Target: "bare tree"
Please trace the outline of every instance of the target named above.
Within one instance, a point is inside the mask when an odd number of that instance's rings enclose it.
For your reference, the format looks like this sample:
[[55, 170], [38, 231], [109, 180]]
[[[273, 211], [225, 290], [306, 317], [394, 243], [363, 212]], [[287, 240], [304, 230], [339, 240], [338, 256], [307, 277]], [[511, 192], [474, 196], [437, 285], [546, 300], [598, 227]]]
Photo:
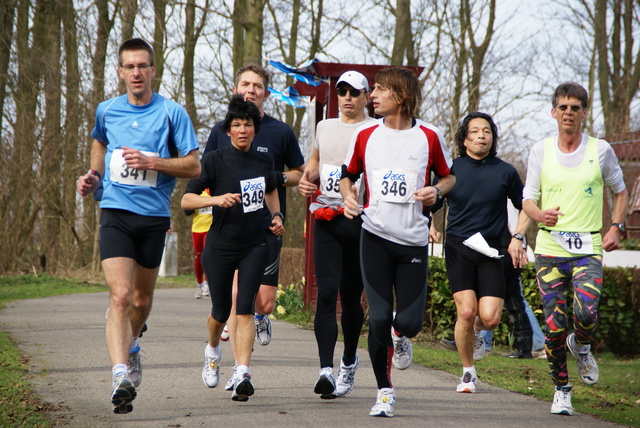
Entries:
[[[164, 45], [166, 33], [166, 16], [167, 0], [153, 0], [154, 16], [154, 29], [153, 48], [155, 56], [155, 64], [156, 74], [152, 83], [152, 89], [156, 92], [158, 92], [161, 84], [164, 70], [165, 59], [164, 52]], [[191, 0], [188, 3], [194, 2]]]
[[11, 46], [13, 38], [13, 34], [15, 11], [17, 0], [8, 0], [0, 3], [0, 147], [5, 146], [2, 144], [3, 118], [4, 104], [11, 54]]
[[417, 61], [415, 56], [412, 29], [411, 8], [411, 0], [398, 0], [395, 11], [396, 21], [394, 42], [391, 59], [391, 64], [398, 65], [405, 65], [405, 55], [407, 60], [406, 65], [417, 65]]

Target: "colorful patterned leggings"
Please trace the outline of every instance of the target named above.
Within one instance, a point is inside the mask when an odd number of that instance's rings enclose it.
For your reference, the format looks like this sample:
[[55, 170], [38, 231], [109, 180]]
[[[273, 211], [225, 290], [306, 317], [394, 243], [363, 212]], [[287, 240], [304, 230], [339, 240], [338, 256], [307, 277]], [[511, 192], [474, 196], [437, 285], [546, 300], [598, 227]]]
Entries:
[[573, 257], [554, 257], [537, 255], [535, 262], [537, 281], [540, 294], [543, 304], [546, 327], [545, 336], [545, 347], [547, 354], [547, 360], [552, 380], [557, 387], [567, 385], [569, 381], [566, 360], [567, 349], [566, 340], [569, 326], [567, 316], [567, 294], [572, 283], [574, 291], [573, 300], [573, 318], [576, 344], [589, 345], [597, 323], [599, 301], [602, 288], [603, 273], [602, 256], [596, 255]]

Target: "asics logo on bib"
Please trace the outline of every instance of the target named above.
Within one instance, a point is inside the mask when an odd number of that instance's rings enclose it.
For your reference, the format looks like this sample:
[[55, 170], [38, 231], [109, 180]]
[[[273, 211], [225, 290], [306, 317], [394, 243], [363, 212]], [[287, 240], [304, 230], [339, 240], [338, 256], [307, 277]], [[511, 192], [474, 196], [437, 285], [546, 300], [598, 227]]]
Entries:
[[340, 178], [341, 176], [341, 171], [339, 169], [335, 169], [337, 170], [332, 171], [329, 173], [329, 177], [333, 177]]
[[250, 191], [262, 190], [262, 183], [247, 183], [243, 189], [243, 192]]
[[390, 170], [388, 173], [383, 176], [384, 181], [385, 180], [398, 181], [405, 181], [405, 174], [394, 174], [393, 171]]
[[557, 233], [560, 234], [558, 235], [568, 238], [578, 238], [580, 237], [580, 233], [576, 232], [563, 232], [561, 231]]

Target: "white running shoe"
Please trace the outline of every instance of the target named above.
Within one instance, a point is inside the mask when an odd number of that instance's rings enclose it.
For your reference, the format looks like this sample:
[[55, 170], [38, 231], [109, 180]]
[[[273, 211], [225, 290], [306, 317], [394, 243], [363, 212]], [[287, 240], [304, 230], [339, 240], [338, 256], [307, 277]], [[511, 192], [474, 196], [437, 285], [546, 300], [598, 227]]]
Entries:
[[383, 388], [378, 390], [376, 404], [372, 407], [370, 412], [370, 416], [389, 417], [393, 417], [395, 399], [394, 388]]
[[262, 318], [259, 318], [259, 316], [255, 316], [254, 318], [256, 329], [256, 340], [260, 345], [265, 346], [269, 344], [271, 340], [272, 334], [272, 330], [271, 321], [268, 315], [262, 315]]
[[195, 299], [201, 299], [203, 295], [203, 290], [202, 286], [198, 285], [195, 294]]
[[464, 393], [476, 393], [477, 374], [470, 372], [466, 372], [462, 378], [460, 378], [460, 384], [457, 385], [457, 392]]
[[220, 336], [220, 340], [225, 341], [229, 340], [229, 331], [227, 326], [225, 323], [225, 325], [222, 332]]
[[321, 399], [333, 399], [337, 398], [335, 381], [333, 373], [333, 368], [329, 367], [325, 367], [320, 370], [319, 375], [314, 387], [314, 393], [319, 394]]
[[208, 283], [208, 281], [204, 281], [202, 284], [202, 296], [207, 297], [210, 295]]
[[588, 385], [593, 385], [597, 383], [599, 379], [599, 371], [597, 363], [590, 350], [590, 345], [588, 345], [588, 349], [586, 353], [584, 352], [581, 353], [577, 352], [575, 338], [575, 333], [571, 333], [567, 338], [566, 343], [569, 350], [576, 360], [578, 367], [578, 373], [583, 382]]
[[233, 390], [236, 383], [237, 369], [237, 361], [234, 365], [233, 370], [233, 374], [230, 379], [229, 379], [225, 385], [225, 390], [227, 391], [231, 391]]
[[553, 402], [551, 408], [551, 413], [559, 415], [566, 415], [570, 416], [573, 415], [573, 410], [571, 402], [571, 392], [572, 386], [568, 385], [561, 387], [556, 387]]
[[394, 348], [394, 353], [392, 358], [392, 362], [395, 367], [400, 370], [405, 370], [411, 365], [412, 361], [412, 345], [410, 339], [404, 336], [398, 336], [392, 326], [391, 332]]
[[248, 401], [249, 397], [254, 394], [254, 387], [251, 381], [251, 375], [248, 373], [244, 373], [241, 379], [239, 378], [236, 379], [236, 383], [233, 390], [232, 397], [232, 401], [239, 401], [243, 402]]
[[486, 350], [484, 338], [480, 332], [474, 330], [475, 336], [474, 348], [473, 359], [474, 361], [478, 361], [482, 360], [485, 354], [485, 348]]
[[129, 378], [135, 388], [138, 388], [141, 382], [142, 378], [142, 372], [140, 350], [139, 345], [136, 352], [130, 352], [128, 359], [128, 372]]
[[204, 366], [202, 372], [202, 378], [205, 385], [210, 388], [214, 388], [218, 385], [220, 376], [220, 369], [221, 355], [216, 358], [212, 358], [207, 356], [206, 347], [205, 349], [205, 361]]
[[126, 373], [119, 373], [113, 376], [111, 401], [113, 406], [113, 413], [120, 414], [130, 413], [133, 408], [131, 402], [135, 399], [137, 394], [133, 385]]
[[354, 386], [354, 377], [359, 365], [359, 360], [356, 354], [355, 362], [349, 366], [345, 366], [343, 361], [341, 361], [340, 368], [337, 379], [336, 384], [336, 393], [338, 397], [344, 397], [350, 393]]

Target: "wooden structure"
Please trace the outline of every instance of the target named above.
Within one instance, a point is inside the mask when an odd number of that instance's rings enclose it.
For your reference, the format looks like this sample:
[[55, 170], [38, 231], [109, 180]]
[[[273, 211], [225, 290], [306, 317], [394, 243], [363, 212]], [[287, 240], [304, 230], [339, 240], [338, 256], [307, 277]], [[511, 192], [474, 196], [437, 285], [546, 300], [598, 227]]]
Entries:
[[[623, 171], [626, 186], [629, 193], [629, 204], [626, 223], [627, 233], [627, 238], [634, 239], [640, 239], [640, 131], [626, 133], [605, 138], [609, 141], [619, 160], [620, 165]], [[605, 201], [605, 212], [603, 220], [603, 224], [606, 228], [610, 224], [611, 202], [608, 197]]]

